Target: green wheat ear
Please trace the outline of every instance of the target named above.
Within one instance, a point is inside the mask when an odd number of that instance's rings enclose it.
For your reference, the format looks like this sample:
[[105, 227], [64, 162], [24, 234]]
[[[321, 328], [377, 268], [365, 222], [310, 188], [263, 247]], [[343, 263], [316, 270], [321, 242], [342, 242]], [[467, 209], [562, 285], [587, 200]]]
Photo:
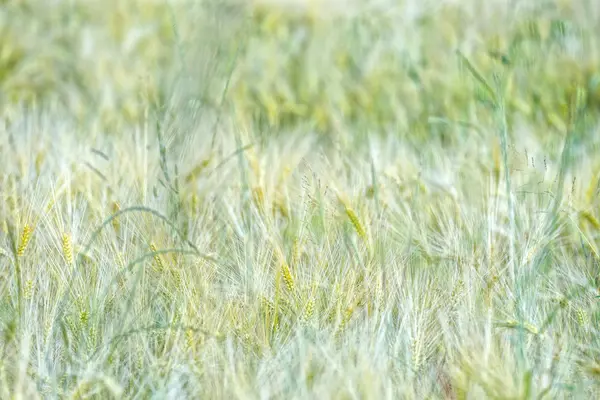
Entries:
[[33, 285], [33, 281], [30, 279], [28, 279], [25, 284], [25, 286], [23, 296], [24, 299], [31, 299], [33, 295], [34, 289]]
[[304, 322], [309, 322], [312, 317], [314, 313], [315, 305], [313, 298], [310, 298], [306, 304], [302, 318]]
[[583, 308], [579, 307], [578, 307], [576, 311], [577, 323], [578, 321], [579, 326], [587, 330], [587, 326], [589, 322], [589, 317], [587, 313]]
[[423, 346], [422, 338], [419, 333], [416, 338], [415, 337], [411, 343], [411, 351], [412, 355], [411, 359], [413, 368], [415, 372], [419, 372], [423, 364], [422, 344]]

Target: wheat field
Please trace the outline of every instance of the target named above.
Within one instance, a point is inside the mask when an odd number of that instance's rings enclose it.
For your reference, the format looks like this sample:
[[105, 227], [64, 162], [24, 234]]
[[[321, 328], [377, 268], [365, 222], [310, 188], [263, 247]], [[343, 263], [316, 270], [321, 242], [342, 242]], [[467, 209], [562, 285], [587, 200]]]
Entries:
[[600, 397], [600, 5], [596, 0], [287, 0], [251, 1], [115, 0], [0, 0], [0, 399], [199, 399], [591, 399]]

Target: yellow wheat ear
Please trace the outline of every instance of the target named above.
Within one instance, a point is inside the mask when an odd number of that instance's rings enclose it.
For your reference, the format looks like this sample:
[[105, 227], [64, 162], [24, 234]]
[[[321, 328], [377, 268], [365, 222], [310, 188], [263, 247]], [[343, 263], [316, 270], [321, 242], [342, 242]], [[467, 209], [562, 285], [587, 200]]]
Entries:
[[[164, 269], [164, 265], [162, 260], [159, 254], [154, 254], [154, 259], [157, 267], [159, 271], [165, 270]], [[150, 243], [149, 247], [152, 253], [156, 253], [158, 251], [154, 243]]]
[[73, 262], [73, 253], [71, 237], [68, 233], [64, 233], [62, 237], [62, 243], [63, 255], [67, 264], [71, 265]]
[[345, 206], [345, 211], [347, 216], [355, 229], [355, 230], [357, 234], [363, 241], [367, 242], [367, 237], [366, 232], [357, 215], [354, 211], [353, 209], [346, 205]]
[[42, 167], [45, 160], [46, 154], [47, 153], [43, 150], [42, 150], [36, 154], [34, 165], [35, 163], [35, 169], [37, 176], [41, 176]]
[[19, 246], [17, 250], [17, 256], [21, 258], [24, 254], [30, 241], [33, 232], [33, 228], [28, 224], [26, 224], [23, 229], [20, 239], [20, 243]]
[[343, 207], [346, 215], [348, 219], [352, 225], [356, 233], [364, 242], [364, 243], [368, 245], [368, 239], [366, 231], [358, 216], [347, 200], [340, 194], [338, 194], [338, 200]]
[[[112, 220], [112, 224], [113, 228], [117, 234], [120, 232], [120, 223], [119, 218], [115, 218]], [[116, 201], [113, 201], [112, 206], [112, 213], [115, 214], [121, 210], [120, 204]]]
[[283, 278], [287, 288], [290, 292], [293, 292], [295, 286], [293, 277], [290, 269], [287, 263], [284, 262], [282, 266], [282, 272]]
[[293, 241], [291, 266], [297, 267], [298, 264], [301, 256], [302, 255], [301, 240], [298, 236], [296, 236]]

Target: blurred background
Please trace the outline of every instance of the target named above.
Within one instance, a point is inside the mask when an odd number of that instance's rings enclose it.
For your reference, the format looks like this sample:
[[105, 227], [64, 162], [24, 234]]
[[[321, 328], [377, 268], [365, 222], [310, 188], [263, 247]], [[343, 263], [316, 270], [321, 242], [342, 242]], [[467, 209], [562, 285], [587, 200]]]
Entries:
[[509, 123], [534, 130], [542, 141], [562, 140], [569, 123], [569, 105], [578, 87], [590, 114], [600, 113], [600, 4], [594, 0], [477, 1], [383, 0], [357, 1], [325, 0], [284, 0], [244, 1], [222, 0], [186, 1], [113, 0], [101, 1], [33, 0], [13, 1], [0, 1], [0, 113], [8, 122], [24, 108], [52, 106], [79, 121], [99, 123], [108, 134], [116, 134], [147, 119], [151, 112], [170, 112], [190, 124], [202, 117], [231, 121], [262, 136], [306, 130], [333, 137], [393, 134], [416, 140], [434, 140], [450, 145], [480, 134], [478, 126], [492, 122], [489, 99], [465, 64], [464, 57], [490, 82], [501, 82]]

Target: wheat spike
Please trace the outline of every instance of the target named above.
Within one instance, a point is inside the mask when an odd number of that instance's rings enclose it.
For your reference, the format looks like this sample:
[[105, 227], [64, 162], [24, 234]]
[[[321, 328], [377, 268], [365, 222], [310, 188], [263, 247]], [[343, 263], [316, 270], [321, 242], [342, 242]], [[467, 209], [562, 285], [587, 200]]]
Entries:
[[264, 205], [265, 198], [263, 189], [259, 186], [255, 186], [252, 190], [253, 199], [255, 203], [258, 208], [263, 209]]
[[312, 318], [314, 311], [315, 306], [314, 302], [313, 298], [309, 299], [305, 307], [303, 315], [303, 319], [305, 322], [310, 320]]
[[422, 351], [422, 342], [421, 335], [418, 334], [416, 338], [412, 341], [411, 345], [412, 359], [412, 364], [415, 372], [419, 371], [421, 367], [423, 362]]
[[266, 314], [267, 313], [273, 313], [275, 308], [272, 302], [268, 299], [266, 297], [262, 296], [261, 299], [262, 306]]
[[46, 206], [45, 210], [46, 212], [50, 212], [54, 206], [55, 204], [55, 200], [53, 197], [48, 203]]
[[460, 299], [460, 297], [463, 293], [465, 288], [464, 281], [461, 279], [457, 281], [457, 282], [451, 293], [450, 298], [450, 302], [452, 307], [453, 307], [457, 304]]
[[64, 233], [62, 237], [62, 243], [63, 255], [67, 264], [71, 265], [73, 262], [73, 253], [72, 246], [71, 237], [68, 233]]
[[[112, 224], [115, 231], [116, 232], [118, 233], [120, 230], [120, 223], [119, 218], [115, 218], [112, 220]], [[115, 200], [112, 204], [112, 213], [114, 214], [121, 210], [120, 204], [116, 201]]]
[[351, 208], [347, 201], [340, 195], [338, 193], [338, 199], [343, 206], [346, 215], [353, 226], [358, 236], [366, 243], [368, 242], [366, 231], [363, 226], [355, 211]]
[[587, 211], [582, 211], [580, 214], [580, 218], [581, 218], [586, 221], [596, 229], [600, 229], [600, 223], [595, 217], [593, 214]]
[[366, 232], [356, 214], [353, 209], [346, 205], [345, 210], [345, 211], [356, 232], [361, 239], [366, 242], [367, 241], [367, 237]]
[[96, 349], [97, 341], [97, 331], [96, 327], [92, 325], [92, 326], [89, 327], [88, 333], [87, 350], [91, 353]]
[[292, 249], [292, 259], [291, 263], [293, 266], [297, 266], [301, 256], [302, 252], [301, 244], [300, 242], [300, 238], [295, 236]]
[[295, 285], [294, 284], [294, 280], [292, 276], [291, 271], [286, 262], [282, 266], [282, 272], [285, 284], [286, 284], [287, 289], [291, 292], [295, 291], [294, 290]]
[[501, 163], [500, 146], [496, 139], [492, 148], [492, 152], [493, 168], [492, 170], [494, 182], [500, 182]]
[[343, 334], [346, 330], [347, 326], [351, 319], [353, 314], [354, 310], [352, 306], [349, 306], [345, 311], [342, 316], [341, 322], [337, 331], [336, 335], [337, 341], [341, 338]]
[[210, 156], [204, 159], [198, 164], [186, 175], [185, 180], [186, 183], [190, 183], [196, 180], [206, 168], [209, 165], [212, 160], [212, 155], [210, 155]]
[[26, 282], [23, 295], [25, 299], [31, 299], [33, 294], [33, 281], [30, 279], [29, 278]]
[[125, 267], [125, 262], [123, 253], [119, 252], [117, 252], [116, 255], [116, 259], [118, 266], [122, 268]]
[[81, 310], [79, 318], [81, 326], [87, 326], [89, 319], [89, 313], [87, 310], [83, 309], [84, 310]]
[[33, 228], [28, 224], [26, 224], [23, 229], [20, 240], [20, 242], [19, 246], [17, 250], [17, 256], [21, 258], [24, 254], [30, 241], [33, 232]]
[[535, 326], [530, 323], [526, 322], [522, 324], [515, 320], [507, 320], [509, 321], [496, 322], [495, 325], [499, 327], [514, 329], [521, 329], [521, 328], [533, 335], [538, 335], [539, 333], [539, 329]]
[[44, 150], [43, 150], [39, 152], [38, 153], [35, 158], [35, 167], [36, 175], [39, 176], [41, 175], [42, 166], [44, 162], [46, 154]]
[[195, 216], [198, 208], [199, 200], [198, 195], [195, 193], [193, 193], [191, 197], [191, 211], [193, 216]]
[[578, 307], [576, 311], [576, 315], [579, 326], [583, 328], [587, 328], [587, 326], [589, 319], [587, 312], [582, 308]]
[[193, 330], [188, 328], [185, 332], [186, 341], [186, 345], [188, 349], [193, 351], [194, 347], [195, 340], [194, 339], [194, 334]]
[[[164, 265], [161, 258], [159, 254], [154, 254], [154, 258], [156, 265], [160, 271], [164, 270]], [[149, 247], [151, 251], [151, 252], [156, 253], [157, 251], [157, 249], [154, 243], [151, 243]]]

